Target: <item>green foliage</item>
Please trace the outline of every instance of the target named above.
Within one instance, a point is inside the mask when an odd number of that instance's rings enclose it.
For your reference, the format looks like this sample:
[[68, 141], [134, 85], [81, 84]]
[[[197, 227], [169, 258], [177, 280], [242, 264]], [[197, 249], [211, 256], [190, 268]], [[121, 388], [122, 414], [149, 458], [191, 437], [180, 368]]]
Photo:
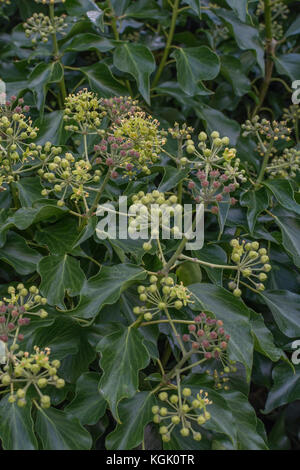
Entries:
[[[300, 398], [299, 343], [300, 191], [299, 104], [292, 104], [292, 93], [299, 94], [293, 82], [300, 79], [299, 41], [300, 23], [299, 2], [279, 0], [102, 0], [27, 0], [23, 2], [0, 0], [0, 94], [6, 86], [6, 99], [0, 103], [0, 448], [4, 450], [129, 450], [133, 449], [220, 450], [299, 449], [299, 408]], [[138, 221], [130, 214], [128, 231], [150, 225], [152, 216], [158, 212], [158, 235], [143, 239], [100, 237], [103, 204], [111, 203], [106, 227], [112, 229], [119, 196], [128, 196], [127, 210], [142, 203], [144, 211]], [[165, 208], [178, 215], [184, 205], [204, 204], [204, 246], [191, 251], [173, 214], [171, 239], [163, 238]], [[122, 228], [118, 217], [117, 236]]]

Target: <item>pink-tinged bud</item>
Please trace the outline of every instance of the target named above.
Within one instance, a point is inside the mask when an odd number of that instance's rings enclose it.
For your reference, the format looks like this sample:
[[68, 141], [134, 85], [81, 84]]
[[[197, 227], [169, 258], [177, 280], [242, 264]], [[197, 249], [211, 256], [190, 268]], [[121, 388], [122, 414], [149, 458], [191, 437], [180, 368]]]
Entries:
[[218, 181], [214, 181], [213, 183], [213, 187], [216, 189], [218, 189], [220, 186], [222, 184]]
[[220, 345], [222, 349], [226, 349], [227, 347], [227, 342], [223, 341], [223, 343], [222, 341]]
[[10, 99], [12, 102], [16, 100], [18, 98], [14, 95], [12, 95]]
[[229, 186], [225, 186], [223, 189], [223, 192], [229, 194], [230, 192], [230, 187]]
[[19, 313], [17, 310], [13, 310], [11, 313], [12, 317], [14, 318], [18, 317]]
[[0, 308], [0, 313], [6, 313], [6, 306], [5, 305], [1, 305]]
[[235, 205], [237, 203], [237, 199], [233, 198], [231, 198], [230, 201], [231, 205]]
[[126, 169], [129, 171], [131, 171], [133, 169], [133, 165], [129, 163], [126, 165]]
[[11, 309], [10, 310], [14, 309], [14, 305], [12, 304], [8, 304], [7, 307], [7, 309]]
[[236, 187], [236, 185], [232, 183], [230, 184], [229, 185], [230, 191], [235, 191]]
[[201, 186], [205, 188], [209, 186], [209, 182], [206, 180], [204, 180], [200, 183], [203, 185]]
[[218, 336], [216, 332], [214, 331], [213, 330], [210, 334], [210, 338], [212, 339], [216, 339]]
[[216, 322], [216, 320], [212, 318], [207, 317], [209, 318], [206, 319], [206, 323], [209, 325], [214, 325]]
[[220, 209], [216, 206], [213, 206], [211, 209], [211, 213], [216, 215], [217, 213], [218, 215], [219, 210]]
[[184, 342], [188, 342], [190, 340], [190, 336], [188, 334], [184, 334], [182, 337], [182, 338]]
[[7, 341], [8, 343], [8, 336], [6, 335], [1, 335], [0, 338], [0, 340], [6, 343]]
[[10, 322], [7, 326], [9, 331], [13, 331], [11, 330], [15, 329], [15, 327], [14, 323]]
[[118, 149], [118, 144], [117, 143], [113, 143], [111, 146], [111, 148], [115, 150]]
[[217, 194], [215, 200], [216, 198], [216, 201], [220, 202], [221, 200], [222, 202], [223, 198], [222, 194]]
[[188, 328], [190, 332], [194, 332], [196, 330], [196, 326], [194, 325], [189, 325]]
[[219, 171], [217, 170], [213, 170], [210, 172], [210, 176], [213, 178], [215, 178], [219, 176]]
[[208, 348], [210, 345], [210, 344], [208, 340], [204, 340], [202, 343], [202, 344], [204, 348]]
[[222, 181], [227, 181], [228, 180], [228, 176], [224, 174], [222, 175], [221, 176]]
[[19, 334], [18, 336], [18, 340], [21, 341], [24, 339], [24, 335], [23, 334]]
[[197, 336], [200, 337], [204, 336], [205, 332], [203, 331], [205, 330], [199, 329], [197, 333]]
[[221, 335], [223, 335], [225, 331], [224, 328], [219, 328], [218, 333]]
[[5, 103], [8, 108], [11, 104], [11, 102], [10, 101], [6, 101], [6, 103]]
[[22, 313], [26, 312], [25, 311], [25, 307], [24, 306], [20, 306], [19, 308], [19, 312]]
[[110, 157], [106, 159], [106, 165], [109, 166], [113, 166], [114, 162], [112, 158]]
[[5, 323], [6, 319], [4, 316], [1, 316], [0, 319], [0, 324], [1, 324]]
[[23, 98], [19, 98], [18, 102], [19, 104], [23, 104], [24, 103], [24, 99]]
[[101, 145], [100, 150], [100, 151], [105, 152], [107, 151], [107, 146], [103, 145]]
[[18, 321], [18, 325], [22, 326], [25, 325], [24, 319], [22, 318], [21, 317]]
[[94, 145], [94, 150], [95, 152], [99, 151], [101, 147], [98, 145]]
[[206, 314], [203, 312], [200, 313], [201, 318], [205, 319], [206, 318]]
[[195, 349], [199, 349], [200, 347], [199, 343], [195, 342], [192, 343], [192, 348]]
[[30, 106], [26, 105], [25, 105], [23, 109], [24, 113], [25, 111], [26, 113], [30, 111]]
[[200, 170], [197, 172], [197, 177], [199, 180], [203, 180], [206, 179], [206, 175], [205, 172], [204, 172]]
[[217, 320], [216, 324], [219, 326], [223, 326], [223, 321], [221, 320]]
[[194, 320], [196, 323], [200, 323], [201, 321], [201, 315], [199, 315], [195, 317]]
[[13, 110], [17, 113], [21, 113], [22, 112], [22, 108], [19, 106], [18, 106]]
[[111, 174], [111, 176], [114, 180], [115, 179], [118, 177], [118, 173], [115, 171], [114, 170]]
[[123, 157], [127, 156], [126, 155], [126, 151], [125, 150], [121, 150], [120, 152], [120, 156]]
[[205, 359], [211, 359], [212, 358], [212, 354], [210, 352], [206, 352], [204, 355]]
[[29, 319], [31, 318], [26, 317], [24, 319], [23, 317], [24, 325], [29, 325], [31, 320]]
[[195, 202], [198, 203], [200, 203], [201, 199], [201, 197], [200, 196], [196, 196], [195, 198]]
[[214, 356], [217, 360], [220, 356], [220, 355], [219, 351], [214, 351]]
[[188, 189], [192, 190], [193, 189], [195, 188], [195, 183], [192, 181], [191, 180], [188, 184]]
[[111, 136], [109, 136], [107, 140], [108, 140], [109, 143], [111, 143], [115, 142], [115, 137]]
[[230, 337], [230, 335], [226, 335], [225, 337], [226, 341], [229, 341]]

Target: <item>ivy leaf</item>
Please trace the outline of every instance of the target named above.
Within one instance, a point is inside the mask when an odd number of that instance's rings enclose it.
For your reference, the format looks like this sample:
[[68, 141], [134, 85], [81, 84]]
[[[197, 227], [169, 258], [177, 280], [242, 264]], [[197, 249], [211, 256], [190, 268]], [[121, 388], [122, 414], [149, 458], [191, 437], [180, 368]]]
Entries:
[[36, 267], [42, 257], [37, 251], [29, 247], [23, 237], [13, 232], [10, 232], [7, 237], [6, 243], [0, 250], [0, 258], [10, 265], [20, 274], [26, 275], [36, 271]]
[[79, 34], [74, 37], [69, 41], [64, 44], [63, 49], [65, 51], [76, 51], [78, 52], [90, 50], [95, 50], [101, 52], [107, 52], [113, 49], [115, 46], [112, 41], [104, 37], [95, 34], [89, 33]]
[[35, 240], [38, 244], [42, 245], [46, 245], [49, 250], [52, 254], [61, 255], [72, 252], [73, 246], [77, 240], [79, 235], [78, 228], [78, 224], [74, 217], [65, 217], [54, 224], [48, 225], [40, 230], [35, 234]]
[[79, 261], [66, 254], [64, 255], [52, 255], [45, 257], [40, 261], [37, 269], [41, 277], [41, 282], [40, 289], [42, 293], [47, 299], [49, 305], [62, 305], [66, 291], [72, 296], [79, 294], [84, 283], [85, 279], [84, 272], [81, 270]]
[[273, 381], [273, 386], [269, 392], [264, 411], [266, 413], [270, 413], [274, 409], [296, 400], [300, 400], [300, 366], [296, 366], [294, 371], [288, 364], [284, 363], [280, 363], [274, 367], [272, 375]]
[[248, 381], [249, 381], [252, 367], [253, 341], [251, 333], [250, 316], [250, 312], [242, 301], [236, 298], [233, 294], [222, 288], [214, 285], [202, 283], [204, 284], [194, 284], [188, 288], [193, 293], [193, 298], [197, 303], [191, 308], [196, 309], [205, 309], [214, 313], [217, 319], [221, 319], [224, 323], [225, 330], [230, 336], [230, 340], [228, 346], [228, 350], [230, 358], [241, 362], [245, 367]]
[[290, 81], [295, 81], [299, 79], [300, 73], [300, 54], [294, 53], [290, 53], [292, 54], [284, 54], [280, 56], [274, 58], [276, 69], [278, 73], [278, 74], [287, 76], [292, 80]]
[[280, 205], [286, 209], [296, 213], [298, 215], [300, 215], [300, 205], [295, 201], [293, 188], [288, 180], [283, 180], [277, 179], [275, 180], [269, 180], [264, 182], [264, 184], [273, 194]]
[[235, 145], [239, 136], [240, 132], [240, 128], [239, 124], [235, 121], [229, 118], [219, 110], [210, 107], [206, 105], [202, 105], [195, 108], [196, 113], [201, 119], [205, 121], [209, 133], [217, 130], [221, 135], [222, 137], [229, 136], [231, 145]]
[[257, 191], [250, 190], [245, 192], [241, 195], [240, 202], [242, 206], [248, 208], [247, 213], [247, 219], [249, 227], [251, 234], [253, 234], [257, 220], [258, 216], [268, 207], [269, 203], [268, 199], [268, 195], [265, 189], [266, 188], [262, 188]]
[[111, 412], [116, 420], [121, 423], [119, 416], [118, 409], [119, 402], [125, 398], [130, 398], [134, 396], [138, 388], [138, 375], [140, 370], [145, 368], [149, 362], [149, 354], [143, 343], [143, 338], [137, 329], [116, 324], [114, 330], [100, 341], [97, 346], [97, 350], [101, 353], [100, 366], [103, 370], [103, 374], [100, 383], [100, 390], [103, 395], [109, 404]]
[[274, 218], [281, 231], [283, 239], [283, 245], [287, 252], [291, 255], [296, 266], [300, 268], [300, 220], [292, 214], [285, 212], [277, 211], [273, 211]]
[[79, 419], [80, 423], [83, 425], [95, 425], [104, 414], [106, 410], [106, 402], [101, 394], [100, 395], [99, 388], [100, 374], [92, 372], [88, 372], [81, 375], [78, 379], [76, 385], [76, 394], [74, 398], [65, 409], [65, 412], [69, 415], [74, 416]]
[[249, 78], [245, 74], [241, 63], [238, 59], [233, 56], [227, 55], [223, 55], [221, 58], [221, 73], [232, 86], [235, 94], [240, 97], [248, 93], [251, 89], [251, 84]]
[[246, 22], [246, 20], [248, 9], [248, 0], [225, 0], [228, 6], [232, 7], [231, 8], [235, 13], [241, 22]]
[[128, 73], [134, 77], [137, 83], [138, 90], [147, 103], [150, 104], [150, 76], [156, 67], [154, 58], [152, 52], [145, 46], [141, 44], [124, 43], [115, 49], [113, 58], [114, 66], [121, 71]]
[[80, 423], [78, 419], [70, 416], [63, 411], [54, 408], [44, 409], [39, 408], [37, 411], [37, 415], [35, 427], [38, 434], [42, 442], [43, 448], [45, 450], [89, 450], [92, 445], [92, 439], [90, 435]]
[[197, 94], [199, 90], [199, 83], [201, 86], [201, 80], [211, 80], [217, 76], [220, 70], [220, 64], [218, 56], [209, 48], [206, 46], [198, 46], [200, 47], [178, 48], [170, 55], [176, 59], [177, 75], [179, 84], [184, 92], [191, 96], [193, 96]]
[[86, 67], [82, 67], [81, 70], [86, 76], [90, 84], [92, 90], [98, 93], [102, 97], [106, 97], [106, 98], [117, 95], [124, 95], [128, 94], [128, 90], [113, 76], [110, 70], [106, 64], [102, 63], [97, 63], [93, 65]]
[[[225, 251], [221, 247], [217, 245], [211, 246], [213, 245], [205, 245], [201, 250], [193, 252], [197, 258], [208, 263], [223, 265], [227, 264], [227, 255]], [[215, 283], [222, 286], [222, 282], [223, 270], [221, 269], [211, 268], [208, 266], [203, 266], [203, 267], [207, 273], [208, 277]]]
[[72, 315], [76, 315], [77, 317], [90, 318], [98, 314], [105, 305], [110, 305], [116, 302], [119, 298], [122, 292], [129, 287], [133, 283], [145, 279], [146, 275], [144, 270], [136, 266], [128, 264], [120, 264], [122, 265], [104, 266], [100, 271], [100, 273], [86, 281], [85, 282], [81, 291], [81, 298], [78, 306], [72, 311]]
[[33, 431], [33, 422], [31, 416], [31, 402], [22, 408], [18, 407], [16, 403], [12, 404], [8, 402], [8, 396], [1, 399], [0, 404], [0, 436], [4, 450], [38, 450], [38, 444]]
[[152, 421], [153, 417], [152, 408], [156, 403], [154, 395], [150, 392], [143, 391], [138, 393], [132, 398], [121, 402], [119, 406], [119, 411], [120, 419], [122, 424], [118, 424], [112, 433], [109, 434], [106, 439], [106, 446], [108, 450], [128, 450], [136, 448], [142, 441], [144, 437], [144, 429], [147, 424]]
[[255, 340], [255, 345], [254, 343], [255, 350], [268, 357], [271, 361], [276, 362], [280, 359], [286, 357], [283, 351], [274, 344], [274, 340], [273, 336], [271, 332], [267, 327], [264, 322], [263, 316], [255, 311], [251, 310], [251, 320], [252, 332], [254, 336]]
[[298, 35], [300, 32], [300, 16], [299, 14], [294, 22], [293, 22], [285, 33], [285, 37], [287, 38], [291, 36]]
[[16, 182], [16, 185], [18, 189], [18, 194], [22, 207], [31, 207], [35, 201], [41, 199], [41, 192], [43, 188], [40, 183], [40, 177], [26, 177], [28, 178], [23, 178]]
[[272, 291], [266, 291], [260, 294], [272, 313], [280, 331], [290, 338], [297, 338], [300, 334], [300, 326], [299, 322], [300, 308], [300, 296], [295, 293], [283, 290], [276, 290]]

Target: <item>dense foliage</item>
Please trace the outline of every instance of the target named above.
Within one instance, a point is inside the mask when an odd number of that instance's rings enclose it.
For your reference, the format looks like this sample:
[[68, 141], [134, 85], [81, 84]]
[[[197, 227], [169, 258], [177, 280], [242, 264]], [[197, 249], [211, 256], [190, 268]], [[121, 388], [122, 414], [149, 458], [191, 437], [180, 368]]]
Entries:
[[[299, 171], [300, 159], [297, 88], [300, 77], [300, 14], [298, 1], [262, 0], [125, 0], [80, 0], [0, 0], [0, 74], [1, 78], [0, 143], [0, 438], [3, 449], [230, 449], [299, 449], [300, 371], [295, 340], [300, 339], [300, 214]], [[129, 234], [148, 226], [156, 215], [159, 229], [147, 239], [100, 237], [96, 228], [100, 218], [99, 205], [109, 202], [118, 211], [119, 196], [127, 196], [131, 210], [143, 207], [138, 216], [129, 216]], [[175, 219], [184, 204], [203, 204], [205, 210], [204, 247], [191, 250]], [[165, 239], [163, 213], [171, 210], [171, 239]]]

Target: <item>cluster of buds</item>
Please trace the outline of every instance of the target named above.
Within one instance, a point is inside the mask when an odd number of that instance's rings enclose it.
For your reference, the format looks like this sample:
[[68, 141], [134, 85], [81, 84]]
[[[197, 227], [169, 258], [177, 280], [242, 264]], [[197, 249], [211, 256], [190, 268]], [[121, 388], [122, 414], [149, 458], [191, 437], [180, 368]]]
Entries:
[[43, 189], [41, 193], [43, 196], [47, 196], [53, 192], [59, 196], [58, 206], [63, 206], [65, 198], [69, 197], [69, 193], [71, 192], [71, 199], [75, 199], [76, 201], [83, 200], [89, 196], [88, 190], [97, 191], [93, 188], [85, 186], [90, 183], [96, 183], [100, 182], [101, 170], [96, 170], [91, 174], [92, 165], [85, 160], [76, 161], [74, 156], [70, 153], [66, 153], [64, 158], [57, 155], [51, 162], [46, 164], [44, 169], [40, 169], [38, 172], [42, 179], [48, 182], [53, 187], [50, 189]]
[[56, 33], [64, 33], [64, 31], [67, 26], [65, 19], [66, 15], [62, 15], [61, 17], [54, 17], [52, 21], [49, 16], [47, 16], [42, 13], [34, 13], [23, 25], [25, 32], [26, 37], [31, 37], [31, 43], [36, 44], [38, 40], [46, 44], [50, 36]]
[[8, 183], [14, 180], [13, 169], [16, 164], [25, 163], [28, 159], [36, 157], [36, 145], [31, 141], [37, 137], [38, 128], [32, 126], [32, 120], [23, 114], [28, 112], [30, 108], [26, 104], [24, 107], [24, 101], [21, 97], [18, 101], [16, 96], [11, 96], [10, 100], [4, 105], [0, 107], [0, 179], [4, 182]]
[[211, 359], [216, 359], [220, 360], [225, 368], [227, 364], [225, 362], [227, 359], [225, 354], [230, 336], [225, 333], [222, 320], [217, 320], [208, 316], [203, 312], [202, 312], [194, 318], [194, 324], [188, 325], [189, 334], [183, 334], [183, 341], [191, 346], [191, 352], [202, 355], [204, 359], [210, 360]]
[[138, 105], [138, 101], [134, 100], [130, 97], [126, 96], [118, 96], [110, 98], [101, 98], [100, 102], [101, 108], [107, 115], [114, 124], [119, 125], [121, 124], [121, 120], [125, 118], [133, 115], [137, 112], [141, 110]]
[[[155, 190], [146, 194], [142, 191], [132, 196], [132, 204], [129, 209], [129, 224], [128, 233], [133, 236], [135, 233], [145, 231], [147, 235], [149, 227], [151, 227], [151, 239], [143, 244], [143, 249], [149, 252], [152, 248], [151, 240], [159, 238], [160, 229], [162, 229], [167, 238], [173, 233], [174, 238], [181, 238], [182, 236], [181, 228], [183, 207], [177, 203], [178, 199], [176, 195], [167, 196], [165, 193]], [[171, 221], [171, 217], [173, 220], [173, 227], [170, 229]]]
[[191, 433], [195, 441], [200, 441], [202, 437], [201, 433], [196, 429], [195, 431], [192, 425], [203, 426], [211, 417], [210, 413], [207, 411], [207, 407], [212, 404], [208, 397], [208, 393], [200, 390], [195, 399], [192, 396], [191, 388], [185, 387], [178, 394], [173, 393], [169, 396], [168, 392], [159, 392], [158, 398], [166, 405], [161, 407], [156, 405], [152, 407], [153, 419], [154, 423], [160, 424], [159, 433], [161, 434], [163, 442], [169, 442], [171, 438], [171, 433], [177, 425], [181, 425], [180, 434], [184, 437], [188, 437]]
[[115, 137], [120, 137], [130, 141], [133, 143], [133, 149], [139, 153], [139, 163], [145, 173], [150, 174], [149, 164], [157, 162], [162, 146], [166, 143], [165, 132], [160, 130], [159, 129], [159, 122], [155, 119], [143, 112], [138, 112], [133, 115], [121, 120], [120, 125], [115, 125], [114, 134]]
[[215, 369], [212, 371], [208, 369], [205, 371], [207, 375], [212, 377], [214, 381], [214, 387], [218, 390], [223, 390], [228, 391], [230, 388], [228, 384], [228, 383], [230, 379], [229, 374], [237, 372], [236, 361], [230, 360], [228, 360], [227, 364], [224, 368], [223, 370], [219, 371]]
[[190, 140], [191, 138], [191, 134], [192, 134], [194, 130], [192, 127], [188, 127], [185, 123], [180, 127], [180, 126], [176, 121], [173, 128], [169, 128], [168, 131], [172, 138], [178, 140], [180, 144], [186, 140]]
[[289, 142], [291, 140], [290, 136], [291, 130], [287, 125], [287, 121], [273, 121], [271, 122], [266, 119], [261, 119], [257, 114], [252, 120], [248, 120], [242, 125], [243, 133], [243, 137], [247, 137], [249, 135], [255, 135], [258, 139], [261, 145], [265, 143], [261, 141], [263, 137], [268, 145], [269, 141], [276, 142], [280, 140]]
[[242, 293], [239, 287], [240, 279], [242, 277], [253, 284], [254, 288], [259, 291], [263, 291], [265, 287], [263, 283], [267, 280], [267, 273], [271, 270], [271, 266], [269, 263], [269, 258], [267, 254], [267, 250], [265, 248], [261, 248], [258, 242], [247, 242], [243, 239], [241, 242], [237, 239], [232, 239], [230, 243], [232, 248], [231, 260], [237, 265], [237, 270], [234, 280], [230, 281], [228, 286], [236, 297], [240, 297]]
[[164, 277], [159, 281], [158, 277], [154, 275], [150, 275], [150, 286], [139, 285], [137, 290], [138, 292], [140, 301], [147, 304], [144, 306], [136, 306], [133, 310], [134, 314], [139, 315], [143, 315], [144, 320], [151, 321], [154, 316], [165, 312], [169, 308], [175, 308], [177, 311], [191, 303], [192, 304], [191, 295], [187, 288], [181, 283], [176, 285], [172, 277]]
[[39, 290], [36, 286], [31, 286], [29, 289], [25, 288], [23, 284], [18, 284], [16, 288], [11, 285], [8, 289], [8, 293], [11, 297], [5, 297], [0, 302], [0, 341], [7, 343], [11, 337], [19, 341], [22, 341], [24, 337], [20, 332], [21, 327], [29, 325], [31, 319], [25, 315], [36, 316], [41, 318], [45, 318], [49, 315], [43, 308], [37, 309], [47, 303], [47, 299], [40, 295]]
[[288, 178], [288, 177], [292, 178], [296, 177], [297, 173], [300, 169], [300, 151], [294, 148], [289, 149], [285, 149], [282, 155], [273, 157], [266, 170], [271, 178], [277, 177], [284, 178]]
[[[198, 170], [196, 175], [199, 182], [197, 184], [193, 181], [188, 182], [188, 187], [197, 203], [203, 203], [207, 206], [212, 205], [211, 212], [217, 214], [219, 210], [217, 203], [228, 202], [228, 195], [235, 191], [238, 186], [234, 183], [228, 183], [229, 177], [224, 173], [221, 174], [219, 170], [212, 170], [207, 174], [202, 170]], [[231, 196], [230, 201], [231, 205], [233, 205], [238, 201]]]
[[24, 407], [27, 403], [26, 398], [29, 387], [33, 386], [38, 395], [40, 400], [40, 404], [42, 408], [49, 408], [51, 404], [50, 396], [42, 394], [41, 389], [50, 386], [54, 386], [58, 389], [64, 387], [65, 381], [57, 376], [57, 371], [60, 366], [60, 361], [56, 360], [50, 360], [50, 349], [41, 350], [35, 346], [33, 355], [28, 352], [20, 351], [16, 353], [12, 347], [8, 355], [8, 361], [3, 372], [0, 372], [0, 379], [1, 387], [9, 387], [10, 391], [10, 395], [8, 400], [11, 404], [16, 402], [19, 407]]
[[104, 163], [111, 168], [111, 178], [117, 178], [118, 174], [117, 170], [119, 169], [125, 172], [126, 176], [133, 177], [138, 169], [145, 171], [144, 167], [140, 165], [140, 153], [134, 149], [134, 143], [121, 137], [116, 137], [111, 135], [103, 139], [100, 143], [94, 146], [96, 158], [95, 162], [98, 164]]
[[300, 118], [300, 109], [299, 105], [293, 104], [288, 108], [284, 108], [283, 110], [284, 114], [283, 115], [283, 119], [288, 122], [293, 122], [294, 126]]
[[76, 94], [67, 95], [65, 102], [64, 121], [71, 124], [65, 125], [66, 130], [84, 135], [91, 134], [102, 134], [99, 128], [101, 124], [103, 116], [105, 116], [105, 112], [100, 109], [100, 102], [95, 93], [91, 92], [86, 89], [82, 89]]

